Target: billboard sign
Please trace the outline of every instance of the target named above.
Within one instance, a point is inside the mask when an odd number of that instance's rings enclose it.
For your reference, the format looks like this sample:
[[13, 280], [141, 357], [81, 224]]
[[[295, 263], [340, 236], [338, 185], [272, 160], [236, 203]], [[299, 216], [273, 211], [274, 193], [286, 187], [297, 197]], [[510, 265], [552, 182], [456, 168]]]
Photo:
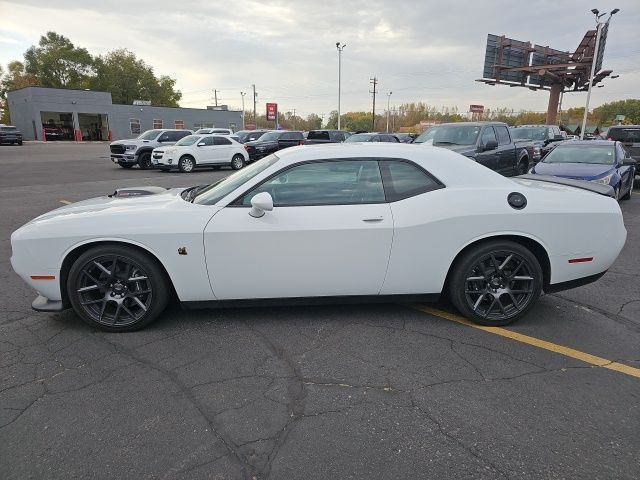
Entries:
[[266, 116], [268, 121], [276, 121], [277, 119], [277, 104], [275, 103], [267, 103], [266, 106]]
[[474, 113], [483, 113], [484, 111], [484, 107], [483, 105], [471, 104], [469, 108], [469, 112]]
[[487, 38], [483, 74], [483, 78], [487, 79], [502, 80], [510, 82], [523, 83], [526, 81], [527, 74], [522, 71], [510, 72], [512, 71], [501, 71], [501, 69], [516, 68], [525, 67], [529, 65], [529, 55], [530, 45], [529, 43], [489, 34]]

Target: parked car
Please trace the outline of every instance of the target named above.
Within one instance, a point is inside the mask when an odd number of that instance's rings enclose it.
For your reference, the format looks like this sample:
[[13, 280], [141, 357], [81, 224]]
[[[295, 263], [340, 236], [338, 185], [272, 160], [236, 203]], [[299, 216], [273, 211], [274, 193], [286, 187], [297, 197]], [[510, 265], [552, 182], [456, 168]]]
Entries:
[[231, 129], [217, 128], [201, 128], [194, 132], [194, 133], [199, 135], [210, 134], [214, 134], [225, 135], [229, 136], [234, 134], [234, 133]]
[[535, 164], [550, 151], [550, 147], [553, 142], [562, 141], [566, 139], [566, 133], [564, 137], [558, 125], [522, 125], [518, 126], [510, 127], [510, 133], [514, 140], [531, 140], [534, 146], [534, 150], [532, 159]]
[[[640, 161], [640, 125], [621, 125], [619, 126], [611, 126], [608, 130], [607, 135], [609, 140], [617, 141], [621, 142], [626, 150], [637, 162]], [[640, 174], [640, 173], [637, 169], [635, 174]]]
[[237, 134], [239, 143], [245, 143], [253, 141], [258, 140], [261, 136], [270, 131], [271, 130], [242, 130], [235, 133]]
[[559, 144], [540, 162], [532, 169], [531, 173], [541, 175], [551, 175], [565, 178], [586, 180], [605, 185], [610, 185], [614, 190], [616, 199], [626, 200], [631, 198], [634, 186], [634, 179], [636, 172], [636, 162], [624, 148], [621, 142], [602, 140], [577, 141], [573, 140]]
[[4, 143], [9, 144], [13, 144], [22, 145], [23, 143], [22, 133], [15, 126], [7, 125], [0, 125], [0, 144]]
[[233, 140], [228, 136], [214, 134], [200, 135], [195, 134], [184, 137], [172, 146], [166, 146], [155, 148], [152, 153], [152, 162], [155, 167], [165, 171], [176, 169], [187, 174], [200, 167], [220, 168], [222, 166], [229, 166], [235, 170], [242, 169], [248, 160], [248, 155], [243, 145]]
[[250, 161], [258, 160], [281, 149], [304, 144], [305, 140], [302, 131], [294, 131], [276, 130], [264, 134], [257, 140], [245, 143], [249, 155]]
[[397, 143], [401, 142], [394, 134], [378, 133], [356, 133], [352, 135], [345, 139], [345, 142], [376, 142]]
[[[508, 179], [447, 149], [395, 144], [370, 143], [357, 145], [305, 146], [282, 150], [210, 185], [178, 189], [139, 187], [65, 206], [37, 217], [11, 234], [12, 268], [38, 293], [32, 308], [45, 312], [72, 308], [88, 325], [110, 331], [129, 331], [143, 328], [160, 315], [174, 292], [179, 300], [191, 306], [223, 305], [244, 300], [279, 301], [295, 298], [336, 299], [366, 297], [375, 300], [435, 300], [444, 293], [467, 318], [484, 325], [506, 325], [526, 314], [542, 292], [554, 292], [593, 282], [606, 272], [623, 248], [627, 234], [619, 205], [610, 197], [611, 187], [588, 182], [553, 178], [553, 189], [545, 178]], [[128, 195], [146, 190], [147, 196]]]
[[142, 169], [147, 169], [153, 166], [151, 157], [153, 149], [162, 146], [172, 145], [181, 139], [194, 133], [190, 130], [178, 129], [154, 129], [146, 131], [135, 139], [114, 141], [110, 145], [111, 161], [119, 165], [123, 168], [130, 168], [137, 164]]
[[415, 139], [413, 143], [442, 147], [459, 153], [473, 160], [490, 169], [507, 176], [521, 175], [527, 173], [533, 157], [533, 142], [526, 140], [517, 141], [511, 138], [507, 124], [500, 122], [461, 122], [436, 125], [429, 128]]
[[307, 133], [305, 143], [306, 145], [329, 143], [340, 143], [344, 141], [346, 137], [344, 132], [340, 130], [312, 130]]
[[392, 135], [395, 135], [401, 143], [412, 143], [417, 136], [416, 134], [410, 133], [395, 133]]
[[64, 140], [65, 135], [63, 130], [61, 127], [51, 124], [43, 125], [43, 129], [46, 141]]

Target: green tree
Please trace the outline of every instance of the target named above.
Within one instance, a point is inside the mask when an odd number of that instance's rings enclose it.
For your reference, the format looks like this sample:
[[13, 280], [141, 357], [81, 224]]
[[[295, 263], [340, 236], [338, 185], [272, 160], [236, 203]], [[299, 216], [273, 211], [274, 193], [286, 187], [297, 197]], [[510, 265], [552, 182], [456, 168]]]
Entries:
[[118, 49], [96, 58], [94, 64], [95, 74], [90, 81], [90, 87], [95, 90], [106, 91], [110, 92], [114, 103], [123, 104], [131, 104], [133, 100], [150, 100], [153, 105], [166, 106], [178, 106], [178, 102], [182, 96], [181, 92], [175, 89], [176, 80], [166, 76], [156, 77], [151, 66], [147, 65], [142, 59], [138, 59], [135, 54], [125, 49]]
[[629, 124], [640, 124], [640, 99], [626, 99], [628, 100], [623, 100], [606, 103], [594, 109], [592, 113], [594, 117], [598, 119], [601, 126], [608, 126], [615, 123], [615, 117], [618, 115], [623, 115], [626, 117], [624, 123]]
[[58, 88], [74, 88], [79, 89], [88, 87], [88, 80], [92, 72], [93, 58], [86, 49], [77, 47], [67, 38], [54, 32], [47, 32], [45, 36], [41, 36], [38, 46], [32, 46], [24, 54], [26, 72], [36, 77], [42, 86]]
[[1, 118], [0, 123], [10, 123], [9, 112], [7, 101], [7, 92], [30, 86], [35, 86], [40, 85], [39, 79], [25, 71], [25, 67], [23, 63], [19, 61], [12, 61], [7, 66], [6, 71], [2, 72], [0, 67], [0, 100]]

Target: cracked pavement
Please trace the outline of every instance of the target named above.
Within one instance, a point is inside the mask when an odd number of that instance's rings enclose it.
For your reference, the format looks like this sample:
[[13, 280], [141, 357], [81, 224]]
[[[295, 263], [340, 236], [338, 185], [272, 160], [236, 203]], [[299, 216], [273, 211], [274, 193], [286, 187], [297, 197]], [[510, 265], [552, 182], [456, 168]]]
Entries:
[[[229, 173], [205, 171], [189, 175], [117, 169], [108, 162], [106, 145], [59, 144], [0, 147], [0, 163], [10, 165], [1, 179], [0, 276], [3, 287], [0, 306], [0, 478], [320, 479], [333, 478], [638, 478], [640, 474], [640, 380], [439, 318], [398, 304], [227, 309], [184, 311], [175, 305], [145, 331], [115, 335], [91, 330], [70, 311], [54, 314], [36, 313], [29, 308], [35, 294], [10, 270], [10, 232], [38, 214], [60, 206], [61, 199], [74, 201], [113, 191], [116, 186], [143, 184], [183, 186], [209, 181]], [[555, 295], [545, 295], [529, 315], [509, 329], [640, 368], [640, 232], [640, 195], [622, 204], [629, 235], [625, 250], [610, 272], [597, 283]]]

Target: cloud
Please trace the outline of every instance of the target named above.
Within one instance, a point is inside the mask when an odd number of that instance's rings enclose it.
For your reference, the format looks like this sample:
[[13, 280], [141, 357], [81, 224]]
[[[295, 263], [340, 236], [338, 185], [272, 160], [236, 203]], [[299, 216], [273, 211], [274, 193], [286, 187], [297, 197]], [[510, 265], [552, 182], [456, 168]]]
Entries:
[[[499, 86], [491, 87], [474, 81], [480, 77], [487, 33], [501, 34], [564, 50], [574, 50], [586, 30], [593, 27], [593, 16], [581, 0], [527, 2], [510, 0], [475, 2], [456, 0], [445, 1], [412, 1], [354, 0], [349, 2], [300, 0], [259, 2], [252, 0], [236, 0], [231, 4], [206, 0], [197, 0], [182, 4], [165, 0], [146, 0], [135, 2], [105, 0], [94, 5], [68, 0], [46, 3], [36, 0], [15, 1], [1, 5], [3, 21], [0, 39], [9, 39], [12, 47], [0, 49], [0, 64], [16, 58], [17, 46], [23, 51], [49, 29], [58, 32], [97, 55], [116, 48], [128, 48], [154, 67], [157, 74], [167, 74], [177, 79], [177, 86], [184, 92], [183, 105], [193, 107], [209, 105], [215, 88], [223, 102], [238, 107], [241, 102], [240, 91], [251, 92], [251, 85], [256, 84], [260, 111], [266, 101], [278, 101], [281, 111], [329, 113], [337, 105], [337, 41], [348, 44], [343, 53], [342, 110], [370, 110], [371, 99], [369, 79], [375, 75], [380, 79], [380, 102], [385, 103], [387, 91], [393, 91], [390, 104], [423, 100], [435, 106], [457, 106], [464, 111], [470, 103], [481, 103], [487, 106], [546, 111], [547, 93]], [[640, 22], [640, 4], [635, 0], [620, 0], [614, 5], [622, 10], [612, 21], [604, 64], [621, 75], [619, 79], [606, 81], [606, 87], [593, 92], [592, 105], [636, 95], [640, 74], [637, 26]], [[584, 103], [584, 94], [565, 95], [565, 107]]]

